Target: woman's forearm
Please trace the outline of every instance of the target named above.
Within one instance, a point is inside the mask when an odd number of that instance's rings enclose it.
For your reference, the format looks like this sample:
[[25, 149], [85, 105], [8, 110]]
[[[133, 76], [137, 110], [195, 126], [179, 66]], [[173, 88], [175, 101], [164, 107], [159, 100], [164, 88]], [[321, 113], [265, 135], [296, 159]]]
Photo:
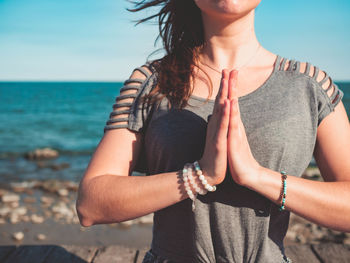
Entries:
[[185, 193], [183, 185], [179, 176], [181, 171], [177, 171], [147, 176], [127, 176], [105, 175], [97, 176], [90, 180], [84, 182], [79, 186], [79, 190], [77, 202], [77, 209], [80, 221], [83, 226], [90, 226], [95, 224], [112, 223], [125, 221], [145, 215], [179, 202], [188, 197]]
[[[287, 192], [285, 205], [286, 209], [299, 215], [317, 224], [340, 231], [350, 232], [350, 181], [338, 182], [322, 182], [309, 180], [292, 176], [288, 176], [287, 181]], [[282, 184], [281, 174], [275, 171], [262, 167], [259, 172], [258, 180], [245, 186], [259, 193], [268, 198], [278, 205], [281, 201], [280, 197]]]

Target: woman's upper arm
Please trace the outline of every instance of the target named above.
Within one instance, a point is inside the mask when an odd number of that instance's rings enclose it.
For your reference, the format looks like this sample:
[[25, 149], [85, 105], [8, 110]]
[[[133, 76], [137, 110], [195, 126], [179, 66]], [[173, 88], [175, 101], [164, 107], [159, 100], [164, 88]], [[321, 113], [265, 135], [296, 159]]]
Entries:
[[[326, 114], [323, 114], [322, 119], [317, 129], [317, 134], [316, 143], [314, 151], [314, 156], [321, 173], [321, 174], [325, 181], [350, 181], [350, 163], [349, 159], [350, 155], [350, 129], [349, 120], [344, 106], [340, 98], [338, 101], [334, 100], [329, 102], [334, 104], [334, 111], [329, 110]], [[332, 94], [337, 93], [337, 87], [330, 87], [327, 92], [328, 96], [332, 98]], [[323, 87], [327, 89], [329, 84], [326, 82]]]
[[[135, 98], [141, 94], [141, 90], [145, 81], [151, 76], [151, 71], [145, 66], [135, 69], [128, 80], [124, 82], [124, 86], [121, 88], [120, 93], [116, 98], [115, 104], [104, 129], [104, 134], [95, 151], [90, 161], [86, 170], [82, 181], [86, 181], [99, 176], [109, 174], [123, 176], [129, 176], [135, 167], [139, 157], [142, 143], [142, 132], [139, 131], [142, 126], [142, 121], [135, 117], [138, 107], [134, 107]], [[129, 114], [133, 114], [132, 122]]]

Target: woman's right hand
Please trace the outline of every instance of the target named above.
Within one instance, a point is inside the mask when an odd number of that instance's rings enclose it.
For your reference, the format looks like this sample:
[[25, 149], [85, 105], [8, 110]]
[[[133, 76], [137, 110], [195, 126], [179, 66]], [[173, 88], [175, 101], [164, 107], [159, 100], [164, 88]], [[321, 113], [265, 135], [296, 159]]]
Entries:
[[207, 128], [206, 141], [204, 152], [202, 158], [198, 161], [203, 173], [205, 176], [209, 184], [214, 185], [220, 184], [225, 178], [227, 167], [227, 139], [230, 110], [230, 101], [228, 97], [229, 81], [229, 74], [228, 70], [223, 70], [221, 79], [220, 88], [216, 97], [212, 116], [210, 117]]

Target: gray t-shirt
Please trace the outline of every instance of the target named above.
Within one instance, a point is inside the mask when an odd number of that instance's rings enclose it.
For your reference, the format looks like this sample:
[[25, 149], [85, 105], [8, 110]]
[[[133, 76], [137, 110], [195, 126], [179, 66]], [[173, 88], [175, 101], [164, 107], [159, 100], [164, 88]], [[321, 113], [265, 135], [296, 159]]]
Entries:
[[[154, 213], [153, 239], [151, 247], [153, 252], [175, 262], [287, 262], [284, 252], [283, 240], [287, 231], [290, 213], [286, 211], [280, 212], [277, 205], [261, 195], [237, 184], [232, 179], [228, 170], [225, 180], [218, 186], [216, 191], [197, 198], [195, 211], [191, 210], [191, 200], [187, 199]], [[305, 72], [300, 72], [300, 62], [277, 56], [273, 71], [267, 80], [256, 90], [239, 98], [241, 116], [253, 155], [260, 165], [275, 171], [285, 170], [289, 175], [300, 177], [312, 158], [316, 139], [317, 128], [323, 119], [332, 112], [344, 95], [327, 74], [321, 82], [317, 80], [319, 69], [307, 62]], [[157, 82], [157, 72], [153, 69], [152, 75], [140, 68], [145, 76], [144, 80], [137, 79], [126, 81], [117, 100], [105, 129], [123, 128], [142, 133], [143, 145], [137, 169], [150, 175], [167, 172], [181, 170], [185, 163], [200, 159], [204, 150], [208, 117], [212, 114], [214, 101], [192, 95], [187, 106], [183, 109], [170, 108], [166, 97], [157, 105], [140, 105], [139, 98], [153, 89]], [[130, 107], [122, 112], [129, 114], [127, 118], [118, 118], [118, 107]], [[335, 87], [331, 98], [323, 86], [329, 82], [329, 89]], [[136, 91], [133, 95], [122, 95], [133, 86]], [[132, 103], [122, 103], [123, 98], [134, 98]], [[117, 124], [123, 120], [125, 124]], [[310, 69], [314, 74], [310, 76]]]

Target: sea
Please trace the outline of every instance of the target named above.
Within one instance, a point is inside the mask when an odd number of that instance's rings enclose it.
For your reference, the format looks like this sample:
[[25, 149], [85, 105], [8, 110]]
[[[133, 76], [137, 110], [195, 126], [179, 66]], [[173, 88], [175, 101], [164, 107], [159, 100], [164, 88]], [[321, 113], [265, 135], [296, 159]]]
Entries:
[[[46, 180], [50, 179], [67, 180], [79, 182], [82, 177], [94, 151], [103, 136], [103, 130], [110, 113], [116, 97], [119, 93], [123, 83], [119, 82], [0, 82], [0, 183], [13, 182], [27, 180]], [[59, 157], [42, 163], [25, 159], [25, 154], [36, 149], [48, 147], [59, 151]], [[335, 82], [344, 93], [343, 103], [350, 117], [350, 82]]]

